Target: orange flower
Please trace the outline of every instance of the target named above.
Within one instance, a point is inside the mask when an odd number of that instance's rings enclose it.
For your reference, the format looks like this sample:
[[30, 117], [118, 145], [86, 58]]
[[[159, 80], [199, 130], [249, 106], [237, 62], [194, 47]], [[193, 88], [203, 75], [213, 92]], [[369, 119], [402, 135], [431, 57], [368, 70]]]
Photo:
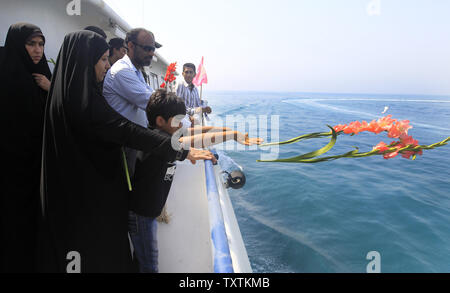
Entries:
[[390, 146], [390, 148], [396, 148], [397, 150], [397, 151], [392, 152], [388, 153], [387, 153], [383, 155], [384, 159], [390, 159], [396, 157], [398, 154], [398, 150], [403, 146], [400, 144], [394, 145], [395, 143], [396, 142], [392, 142]]
[[373, 150], [377, 149], [381, 153], [389, 149], [386, 144], [387, 143], [385, 143], [382, 141], [379, 143], [374, 147], [373, 146]]
[[390, 159], [396, 157], [398, 155], [398, 151], [394, 151], [396, 152], [387, 153], [383, 155], [383, 158], [386, 159]]
[[400, 140], [404, 146], [410, 145], [417, 146], [418, 144], [418, 140], [414, 140], [412, 136], [409, 136], [405, 134], [401, 134], [400, 136]]
[[382, 132], [383, 130], [382, 126], [381, 128], [377, 121], [374, 120], [370, 122], [367, 128], [367, 131], [374, 132], [372, 133], [378, 134]]
[[[176, 61], [175, 63], [171, 63], [167, 68], [166, 74], [164, 78], [164, 80], [166, 83], [170, 83], [176, 80], [176, 78], [174, 74], [176, 70]], [[163, 83], [165, 88], [166, 84], [164, 83]]]
[[[358, 134], [360, 131], [362, 124], [358, 121], [353, 121], [355, 122], [351, 122], [348, 126], [348, 130], [347, 131], [351, 131], [350, 133]], [[344, 132], [345, 133], [348, 133], [346, 132], [345, 131], [344, 129]]]
[[340, 131], [344, 130], [345, 126], [346, 127], [348, 126], [345, 124], [340, 124], [335, 126], [334, 125], [334, 129], [336, 132], [340, 132]]
[[368, 130], [369, 125], [366, 121], [362, 121], [360, 128], [360, 132], [363, 132]]
[[413, 127], [409, 125], [409, 121], [408, 120], [404, 120], [402, 121], [398, 121], [389, 129], [388, 133], [388, 137], [393, 138], [397, 138], [404, 134], [405, 135], [407, 135], [409, 129]]
[[411, 151], [406, 151], [402, 152], [402, 157], [408, 159], [413, 155], [422, 155], [423, 151], [422, 153], [422, 150], [421, 150], [417, 152]]
[[[391, 148], [397, 149], [397, 151], [387, 153], [382, 155], [386, 160], [397, 156], [399, 152], [398, 150], [407, 146], [418, 146], [418, 141], [411, 136], [408, 136], [408, 130], [412, 128], [410, 124], [409, 120], [398, 121], [397, 119], [392, 119], [392, 115], [388, 115], [377, 120], [372, 120], [369, 124], [365, 121], [360, 122], [358, 121], [351, 122], [350, 124], [339, 124], [334, 126], [334, 130], [338, 132], [342, 131], [346, 134], [357, 134], [361, 132], [368, 131], [377, 134], [387, 130], [389, 138], [400, 138], [400, 140], [392, 142], [389, 146], [385, 144], [387, 143], [381, 142], [374, 147], [373, 150], [379, 150], [379, 153], [383, 153]], [[416, 151], [401, 151], [402, 157], [409, 158], [413, 155], [417, 154], [422, 155], [422, 150]]]
[[393, 124], [398, 120], [394, 119], [391, 119], [392, 115], [388, 115], [386, 116], [381, 118], [377, 120], [379, 127], [380, 127], [384, 130], [389, 131], [389, 130]]
[[404, 121], [400, 121], [396, 123], [397, 128], [402, 132], [402, 133], [407, 134], [409, 129], [413, 128], [411, 127], [413, 126], [409, 125], [410, 121], [408, 120], [402, 120]]
[[[418, 146], [418, 140], [413, 139], [413, 137], [411, 136], [409, 136], [403, 133], [403, 134], [400, 135], [400, 139], [402, 147], [404, 147], [410, 145], [414, 146]], [[409, 159], [412, 155], [417, 155], [415, 154], [422, 155], [423, 152], [421, 148], [420, 150], [416, 152], [414, 151], [403, 151], [402, 153], [402, 157]]]

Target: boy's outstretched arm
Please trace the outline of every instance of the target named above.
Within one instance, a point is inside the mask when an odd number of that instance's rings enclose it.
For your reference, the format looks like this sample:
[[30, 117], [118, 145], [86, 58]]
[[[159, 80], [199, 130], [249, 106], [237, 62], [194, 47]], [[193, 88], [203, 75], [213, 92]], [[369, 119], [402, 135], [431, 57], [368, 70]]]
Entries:
[[231, 128], [226, 127], [222, 127], [204, 126], [193, 126], [195, 127], [188, 128], [188, 134], [191, 136], [198, 134], [209, 132], [220, 132], [231, 131]]
[[185, 146], [200, 148], [205, 148], [209, 146], [225, 142], [225, 141], [233, 139], [239, 143], [246, 145], [261, 144], [263, 141], [263, 139], [257, 138], [249, 138], [248, 134], [244, 134], [238, 131], [221, 131], [217, 132], [211, 132], [182, 137], [178, 140]]

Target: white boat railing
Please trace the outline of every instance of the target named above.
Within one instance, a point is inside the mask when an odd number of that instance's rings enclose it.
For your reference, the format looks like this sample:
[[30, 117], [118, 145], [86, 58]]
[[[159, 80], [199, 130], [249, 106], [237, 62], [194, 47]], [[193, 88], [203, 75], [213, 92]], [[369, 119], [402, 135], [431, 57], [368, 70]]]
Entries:
[[225, 228], [224, 219], [220, 202], [219, 194], [212, 162], [209, 160], [205, 160], [205, 168], [206, 184], [208, 204], [209, 209], [210, 227], [213, 253], [214, 271], [216, 273], [234, 273], [227, 234]]

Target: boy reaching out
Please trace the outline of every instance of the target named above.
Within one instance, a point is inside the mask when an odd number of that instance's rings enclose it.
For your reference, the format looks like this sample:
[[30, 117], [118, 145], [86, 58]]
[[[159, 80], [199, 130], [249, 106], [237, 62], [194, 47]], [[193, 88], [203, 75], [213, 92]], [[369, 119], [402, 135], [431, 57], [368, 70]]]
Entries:
[[[158, 273], [157, 224], [156, 218], [160, 215], [168, 196], [176, 167], [175, 162], [167, 162], [160, 157], [151, 153], [138, 152], [132, 193], [130, 197], [129, 224], [129, 230], [140, 272], [145, 273]], [[149, 127], [154, 129], [162, 135], [170, 137], [182, 126], [181, 120], [186, 115], [186, 108], [183, 100], [179, 98], [173, 93], [168, 93], [164, 90], [157, 90], [151, 96], [146, 111]], [[257, 138], [249, 138], [247, 134], [243, 134], [237, 131], [232, 131], [228, 128], [206, 127], [188, 128], [187, 135], [179, 138], [178, 142], [185, 146], [199, 147], [203, 148], [232, 139], [244, 145], [260, 144], [264, 140]]]

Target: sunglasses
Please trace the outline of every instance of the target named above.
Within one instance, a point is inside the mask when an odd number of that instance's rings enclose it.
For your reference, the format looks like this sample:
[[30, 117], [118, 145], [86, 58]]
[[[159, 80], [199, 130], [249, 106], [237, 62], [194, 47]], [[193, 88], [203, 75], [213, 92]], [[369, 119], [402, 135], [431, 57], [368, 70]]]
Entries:
[[155, 52], [156, 48], [153, 46], [144, 46], [137, 43], [133, 41], [132, 42], [132, 43], [141, 48], [145, 51], [148, 52]]

